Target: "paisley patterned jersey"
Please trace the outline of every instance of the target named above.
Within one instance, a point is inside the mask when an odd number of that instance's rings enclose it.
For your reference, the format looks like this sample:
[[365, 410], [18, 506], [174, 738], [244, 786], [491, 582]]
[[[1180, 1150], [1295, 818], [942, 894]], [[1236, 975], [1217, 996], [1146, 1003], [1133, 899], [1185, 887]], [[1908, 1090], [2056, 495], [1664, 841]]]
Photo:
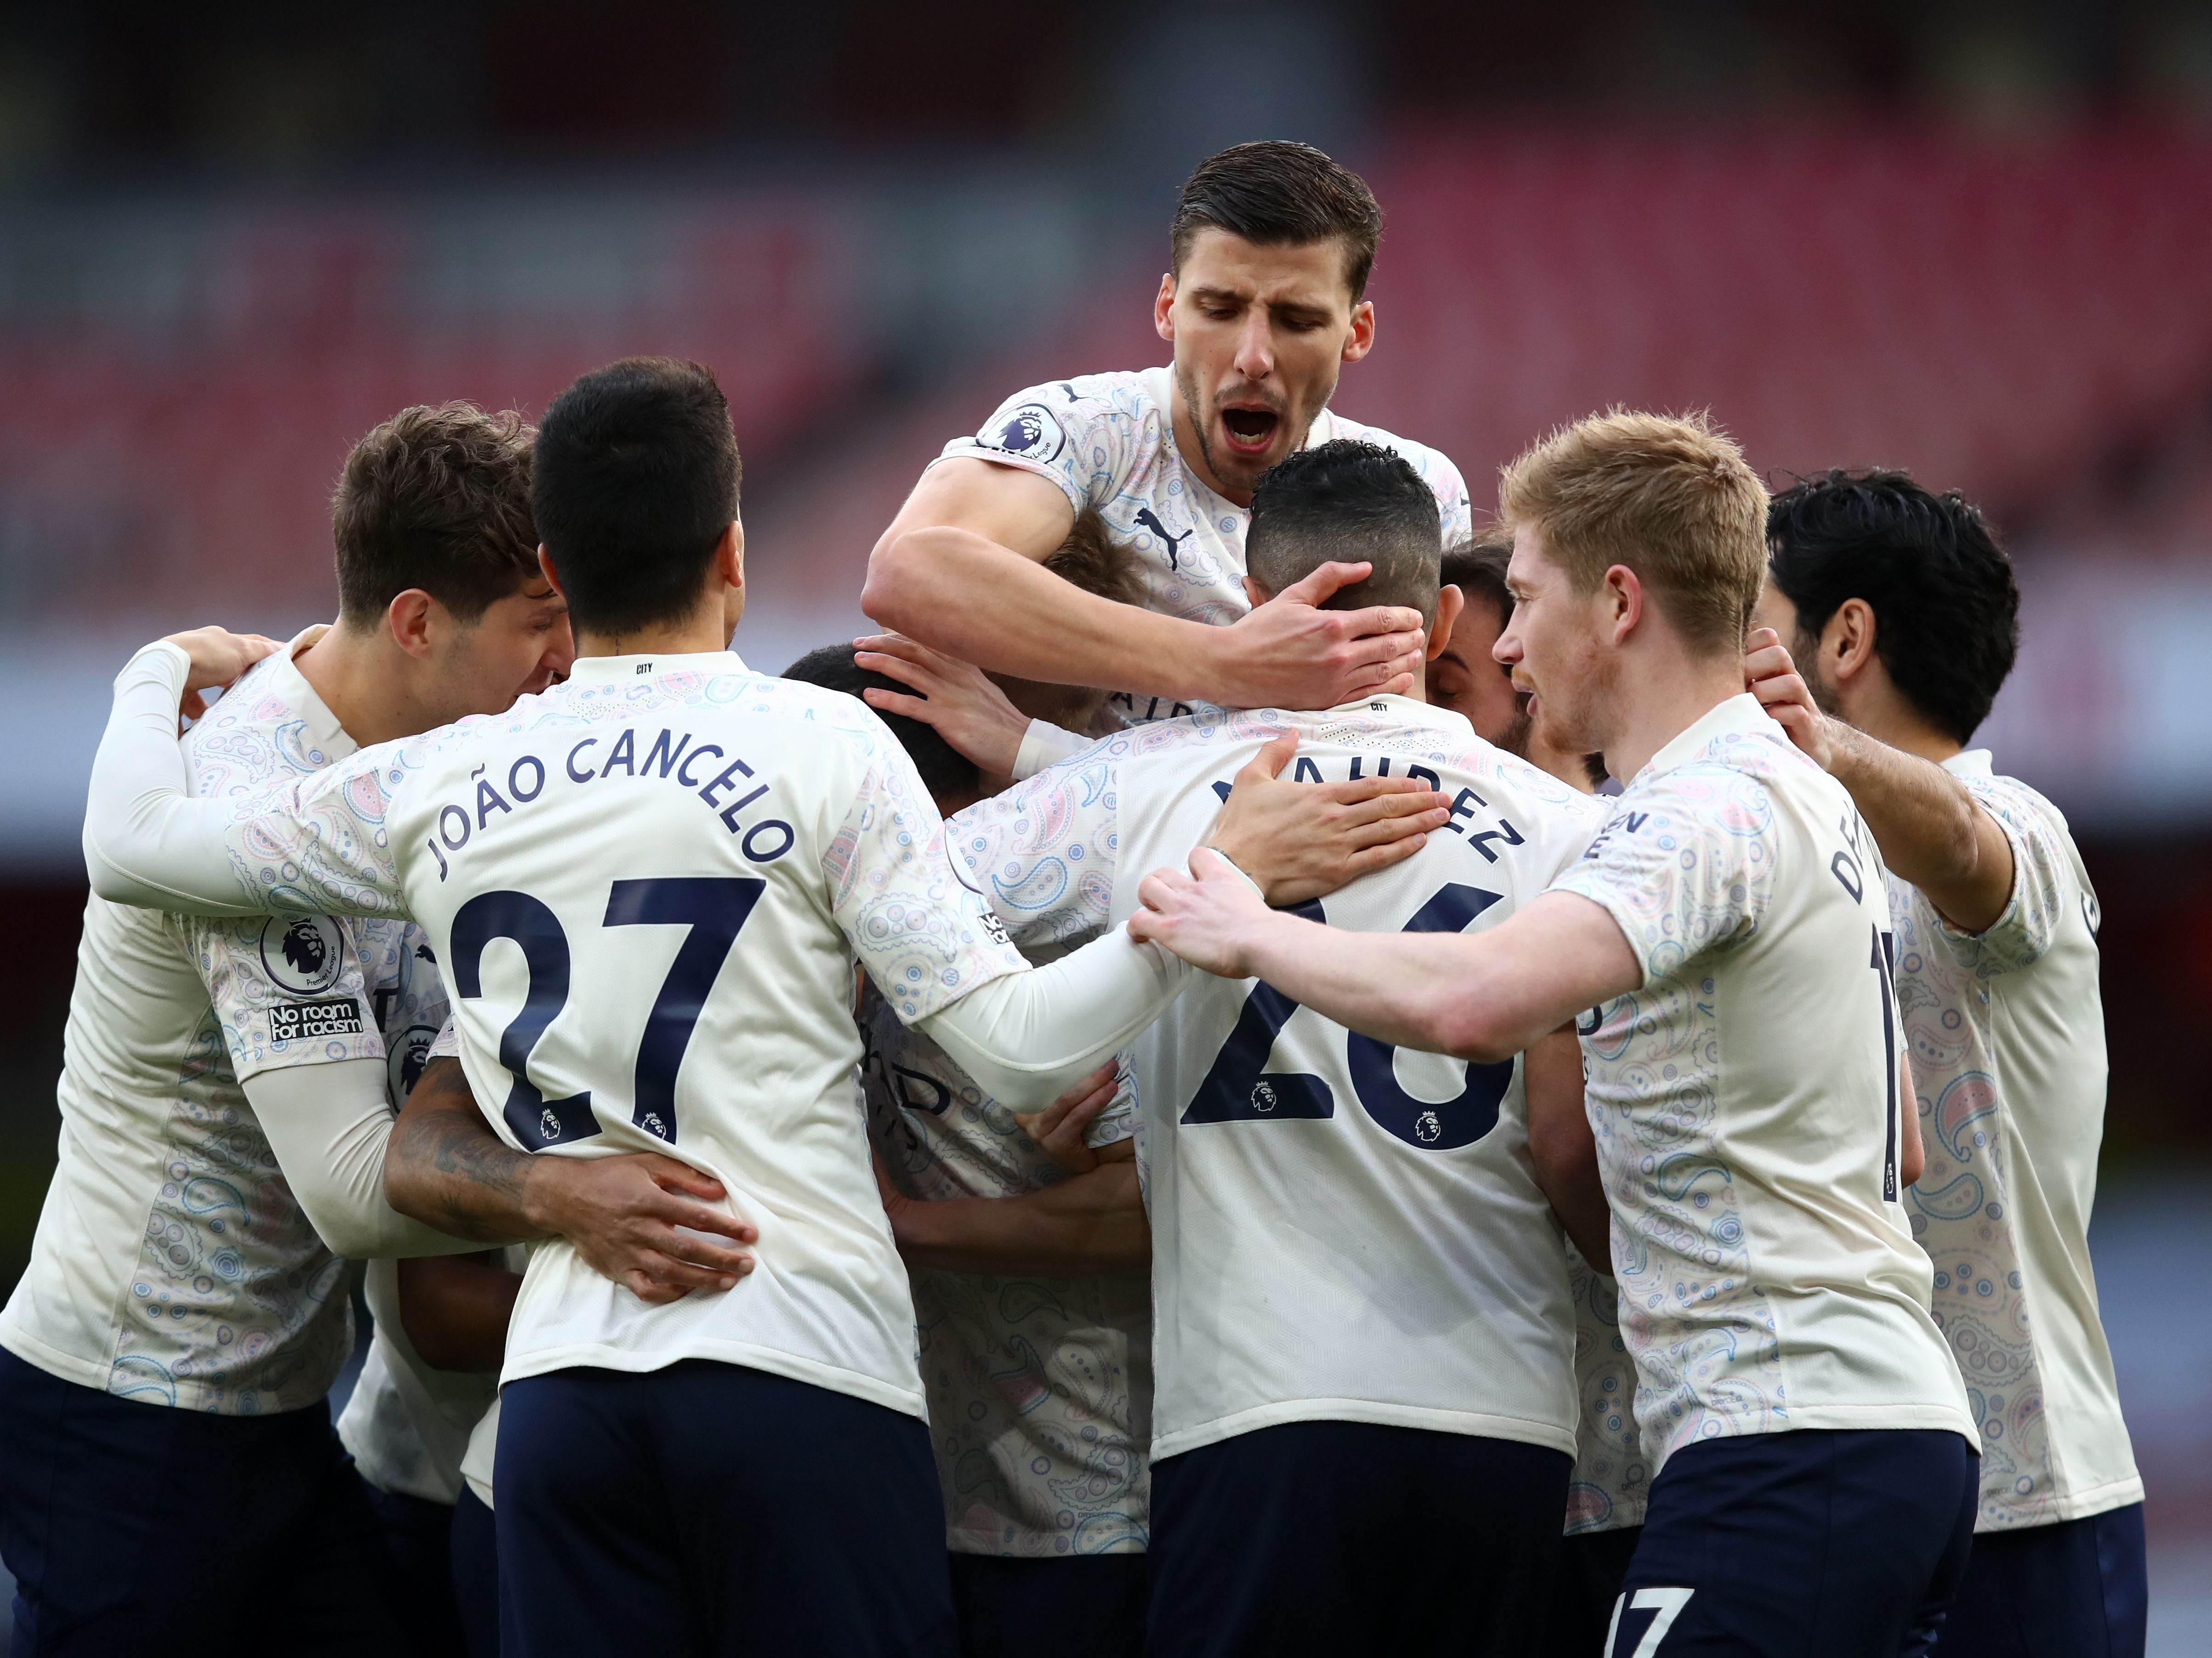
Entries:
[[[1027, 1557], [1142, 1552], [1147, 1541], [1151, 1388], [1149, 1284], [1144, 1270], [1060, 1278], [1011, 1278], [918, 1268], [912, 1272], [921, 1367], [952, 1552]], [[1039, 1189], [1063, 1175], [1014, 1120], [926, 1034], [902, 1025], [869, 985], [859, 1013], [867, 1051], [862, 1070], [872, 1142], [894, 1187], [921, 1200], [1009, 1197]], [[1095, 1145], [1127, 1138], [1134, 1101], [1127, 1085], [1088, 1135]]]
[[1989, 930], [1972, 936], [1951, 928], [1917, 890], [1893, 878], [1888, 888], [1897, 938], [1897, 984], [1912, 1063], [1928, 1166], [1908, 1200], [1913, 1230], [1935, 1265], [1935, 1313], [1958, 1362], [1983, 1439], [1978, 1529], [1996, 1530], [2069, 1521], [2142, 1499], [2100, 1315], [2087, 1241], [2105, 1109], [2106, 1054], [2096, 939], [2098, 902], [2062, 814], [2017, 780], [1992, 775], [1988, 750], [1973, 750], [1946, 762], [2007, 834], [2016, 872], [2009, 904]]
[[872, 1178], [854, 1076], [862, 1052], [849, 1007], [855, 955], [900, 1019], [923, 1019], [988, 980], [1028, 969], [988, 908], [953, 875], [937, 812], [908, 759], [875, 714], [853, 697], [751, 673], [734, 654], [581, 659], [569, 680], [508, 710], [362, 751], [291, 786], [240, 803], [222, 833], [238, 883], [258, 904], [416, 917], [449, 971], [461, 1064], [501, 1134], [519, 1149], [568, 1157], [649, 1149], [680, 1157], [716, 1177], [759, 1234], [756, 1269], [732, 1291], [649, 1307], [557, 1241], [535, 1250], [512, 1318], [503, 1381], [581, 1365], [645, 1372], [693, 1357], [762, 1369], [922, 1416], [908, 1285]]
[[1638, 1412], [1654, 1473], [1673, 1451], [1702, 1438], [1803, 1428], [1942, 1428], [1976, 1441], [1972, 1412], [1929, 1307], [1933, 1274], [1910, 1233], [1898, 1176], [1901, 1038], [1892, 985], [1885, 870], [1844, 790], [1800, 753], [1747, 693], [1720, 704], [1663, 747], [1617, 799], [1606, 827], [1553, 889], [1587, 896], [1611, 913], [1642, 967], [1642, 986], [1595, 1011], [1583, 1024], [1589, 1105], [1610, 1200], [1622, 1331], [1638, 1371]]
[[[1156, 1369], [1154, 1456], [1168, 1456], [1279, 1422], [1342, 1419], [1477, 1435], [1574, 1450], [1573, 1329], [1562, 1232], [1532, 1176], [1519, 1061], [1482, 1066], [1392, 1048], [1352, 1035], [1260, 982], [1200, 977], [1135, 1046], [1139, 1156], [1153, 1230]], [[1318, 713], [1207, 713], [1122, 732], [951, 820], [947, 838], [1019, 939], [1068, 942], [1127, 918], [1142, 877], [1204, 841], [1234, 773], [1270, 738], [1291, 726], [1302, 733], [1293, 780], [1332, 780], [1374, 773], [1428, 777], [1451, 801], [1452, 820], [1413, 857], [1329, 895], [1310, 910], [1352, 928], [1455, 932], [1492, 926], [1541, 891], [1586, 842], [1598, 810], [1564, 784], [1480, 741], [1461, 715], [1399, 697], [1379, 697]]]
[[1644, 1523], [1653, 1467], [1644, 1453], [1634, 1406], [1636, 1372], [1620, 1328], [1617, 1286], [1613, 1278], [1595, 1272], [1570, 1242], [1567, 1246], [1570, 1287], [1575, 1317], [1574, 1364], [1579, 1411], [1575, 1462], [1569, 1487], [1565, 1533], [1571, 1536], [1619, 1529]]
[[[398, 1096], [445, 1017], [443, 990], [422, 933], [401, 921], [304, 915], [270, 920], [207, 920], [112, 904], [94, 896], [88, 902], [58, 1093], [63, 1123], [59, 1161], [40, 1219], [31, 1263], [0, 1319], [0, 1345], [61, 1377], [140, 1400], [222, 1413], [254, 1414], [304, 1407], [326, 1394], [353, 1343], [343, 1265], [325, 1248], [287, 1186], [241, 1084], [264, 1071], [366, 1057], [389, 1059]], [[192, 789], [203, 798], [240, 794], [320, 771], [356, 748], [292, 660], [324, 631], [316, 628], [253, 668], [183, 739]]]
[[[1244, 542], [1250, 513], [1215, 493], [1185, 463], [1175, 439], [1171, 411], [1180, 394], [1170, 367], [1145, 370], [1082, 375], [1017, 391], [972, 435], [949, 441], [939, 458], [974, 458], [1035, 472], [1058, 484], [1077, 512], [1095, 506], [1115, 535], [1136, 550], [1146, 585], [1146, 609], [1212, 625], [1234, 622], [1246, 613]], [[1471, 517], [1466, 488], [1455, 466], [1438, 452], [1323, 409], [1309, 429], [1308, 446], [1341, 438], [1360, 439], [1394, 450], [1414, 466], [1437, 496], [1446, 545], [1467, 535]], [[1194, 708], [1139, 687], [1118, 690], [1108, 705], [1130, 723], [1189, 714]]]

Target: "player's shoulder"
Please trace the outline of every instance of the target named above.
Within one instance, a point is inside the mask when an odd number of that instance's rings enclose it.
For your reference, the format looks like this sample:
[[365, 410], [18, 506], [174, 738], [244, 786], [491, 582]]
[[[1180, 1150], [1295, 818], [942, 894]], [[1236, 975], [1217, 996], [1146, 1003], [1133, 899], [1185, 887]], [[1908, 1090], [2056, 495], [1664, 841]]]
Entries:
[[285, 665], [274, 654], [251, 667], [184, 736], [184, 753], [198, 794], [206, 797], [240, 793], [283, 777], [328, 766], [337, 756], [311, 727], [305, 711], [289, 691]]
[[1981, 768], [1954, 771], [1974, 799], [2002, 823], [2022, 834], [2041, 833], [2071, 841], [2070, 826], [2060, 808], [2045, 796], [2018, 778], [1994, 772], [1984, 763]]
[[1465, 495], [1465, 483], [1457, 467], [1446, 455], [1433, 446], [1340, 415], [1331, 410], [1333, 435], [1370, 443], [1394, 452], [1407, 461], [1441, 497], [1453, 491]]
[[1162, 414], [1148, 371], [1127, 370], [1079, 374], [1037, 383], [1017, 391], [1003, 400], [978, 440], [999, 440], [999, 445], [1021, 452], [1030, 436], [1030, 428], [1020, 422], [1024, 413], [1061, 426], [1109, 416], [1139, 417], [1148, 414]]

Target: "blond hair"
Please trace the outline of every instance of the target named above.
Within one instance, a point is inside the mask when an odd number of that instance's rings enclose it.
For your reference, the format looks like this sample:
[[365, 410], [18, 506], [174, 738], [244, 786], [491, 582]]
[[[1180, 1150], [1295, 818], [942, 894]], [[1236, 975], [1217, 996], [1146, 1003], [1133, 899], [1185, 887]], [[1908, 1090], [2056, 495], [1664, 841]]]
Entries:
[[1649, 587], [1684, 641], [1700, 652], [1740, 649], [1765, 574], [1767, 492], [1736, 445], [1701, 411], [1677, 417], [1616, 410], [1562, 428], [1522, 453], [1501, 474], [1498, 514], [1508, 527], [1534, 527], [1548, 556], [1565, 568], [1578, 592], [1593, 592], [1612, 565], [1627, 566]]

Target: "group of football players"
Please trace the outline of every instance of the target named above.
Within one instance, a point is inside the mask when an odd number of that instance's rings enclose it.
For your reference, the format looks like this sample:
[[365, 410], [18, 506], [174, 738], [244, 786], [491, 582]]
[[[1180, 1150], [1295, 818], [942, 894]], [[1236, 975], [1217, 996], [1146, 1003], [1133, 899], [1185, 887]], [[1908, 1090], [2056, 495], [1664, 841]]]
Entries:
[[[1969, 744], [2014, 663], [2018, 599], [2008, 560], [1975, 507], [1895, 471], [1829, 472], [1775, 494], [1708, 420], [1614, 410], [1534, 441], [1480, 517], [1443, 454], [1334, 411], [1340, 371], [1374, 347], [1378, 206], [1361, 179], [1309, 146], [1261, 142], [1206, 160], [1183, 187], [1154, 314], [1170, 364], [1027, 387], [934, 459], [872, 554], [861, 605], [885, 633], [813, 650], [778, 676], [744, 662], [740, 465], [721, 391], [695, 363], [629, 359], [583, 375], [532, 426], [460, 403], [403, 410], [356, 446], [334, 495], [338, 618], [284, 643], [208, 628], [150, 644], [123, 668], [87, 800], [88, 904], [60, 1087], [61, 1151], [29, 1269], [0, 1317], [0, 1552], [16, 1578], [15, 1653], [1011, 1654], [2140, 1655], [2146, 1622], [2142, 1500], [2085, 1246], [2105, 1100], [2094, 895], [2062, 816]], [[337, 1424], [324, 1401], [352, 1347], [349, 1261], [363, 1261], [374, 1339]]]

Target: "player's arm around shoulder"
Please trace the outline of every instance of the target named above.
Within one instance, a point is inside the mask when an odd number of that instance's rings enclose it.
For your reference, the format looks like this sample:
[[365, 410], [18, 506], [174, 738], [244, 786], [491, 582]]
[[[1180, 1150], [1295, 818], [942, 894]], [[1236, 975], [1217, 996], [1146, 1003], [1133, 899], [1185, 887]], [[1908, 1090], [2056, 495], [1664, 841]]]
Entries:
[[1893, 748], [1820, 710], [1776, 632], [1760, 628], [1749, 636], [1745, 666], [1750, 689], [1800, 750], [1843, 785], [1871, 832], [1890, 871], [1919, 890], [1950, 926], [1960, 933], [1981, 933], [1994, 926], [2008, 910], [2015, 882], [2013, 837], [1964, 781], [1931, 761]]

